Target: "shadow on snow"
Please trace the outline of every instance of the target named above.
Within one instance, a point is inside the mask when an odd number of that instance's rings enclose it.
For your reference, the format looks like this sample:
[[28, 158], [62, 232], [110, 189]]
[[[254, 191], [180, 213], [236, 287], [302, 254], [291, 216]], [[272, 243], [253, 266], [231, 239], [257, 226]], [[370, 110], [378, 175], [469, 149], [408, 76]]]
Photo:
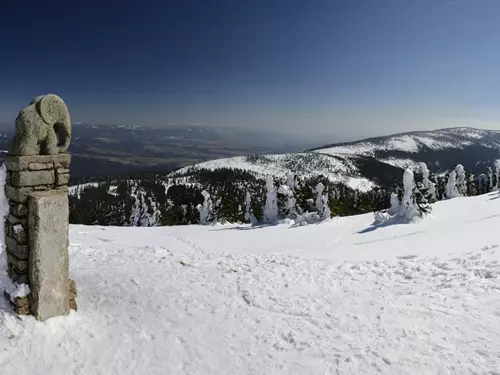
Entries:
[[412, 221], [406, 218], [402, 217], [390, 217], [385, 221], [381, 223], [378, 223], [374, 221], [370, 226], [362, 230], [357, 232], [357, 234], [363, 234], [367, 233], [372, 232], [380, 228], [388, 227], [390, 226], [404, 224], [408, 224], [412, 222]]

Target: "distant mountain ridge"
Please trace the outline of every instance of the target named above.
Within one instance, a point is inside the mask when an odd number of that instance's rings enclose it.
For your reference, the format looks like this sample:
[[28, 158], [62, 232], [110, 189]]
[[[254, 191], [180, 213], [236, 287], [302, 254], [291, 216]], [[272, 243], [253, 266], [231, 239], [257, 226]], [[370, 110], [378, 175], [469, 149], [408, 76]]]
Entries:
[[172, 173], [172, 175], [189, 174], [189, 170], [206, 169], [212, 170], [227, 167], [245, 170], [259, 177], [269, 174], [281, 176], [290, 173], [308, 176], [324, 175], [332, 180], [345, 183], [351, 187], [366, 191], [371, 189], [374, 185], [390, 185], [399, 181], [402, 174], [402, 169], [409, 167], [416, 169], [419, 162], [425, 162], [432, 173], [443, 173], [452, 169], [459, 163], [464, 165], [465, 169], [475, 174], [482, 173], [500, 157], [500, 131], [461, 127], [426, 131], [414, 131], [364, 139], [357, 141], [337, 143], [314, 148], [301, 153], [295, 153], [219, 159], [197, 164]]

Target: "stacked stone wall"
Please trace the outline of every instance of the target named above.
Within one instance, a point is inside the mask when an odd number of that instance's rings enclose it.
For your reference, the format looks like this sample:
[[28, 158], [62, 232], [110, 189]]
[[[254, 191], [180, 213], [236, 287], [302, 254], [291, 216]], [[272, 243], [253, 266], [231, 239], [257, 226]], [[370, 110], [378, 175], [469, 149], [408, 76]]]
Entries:
[[[38, 257], [43, 257], [45, 253], [36, 254], [34, 248], [38, 246], [36, 237], [38, 229], [33, 228], [33, 215], [39, 215], [34, 209], [39, 199], [49, 199], [51, 195], [63, 196], [67, 205], [67, 196], [69, 177], [69, 169], [71, 158], [69, 154], [18, 156], [6, 155], [4, 159], [6, 170], [6, 176], [5, 193], [9, 201], [9, 212], [5, 220], [5, 240], [8, 269], [8, 274], [12, 280], [18, 284], [28, 284], [33, 292], [39, 289], [39, 281], [33, 274], [39, 261]], [[10, 299], [14, 310], [19, 314], [37, 313], [33, 309], [40, 304], [38, 300], [33, 303], [33, 295]], [[66, 277], [67, 289], [64, 294], [69, 300], [65, 304], [76, 311], [76, 283]], [[60, 237], [66, 236], [60, 252], [66, 253], [66, 263], [67, 263], [67, 217], [62, 217], [58, 220], [66, 221], [60, 225], [65, 226]], [[46, 254], [48, 249], [42, 249]], [[68, 265], [62, 265], [63, 270]], [[46, 204], [51, 205], [50, 199]], [[54, 194], [43, 194], [53, 192]], [[42, 220], [49, 220], [49, 217]], [[53, 222], [57, 224], [57, 219]]]

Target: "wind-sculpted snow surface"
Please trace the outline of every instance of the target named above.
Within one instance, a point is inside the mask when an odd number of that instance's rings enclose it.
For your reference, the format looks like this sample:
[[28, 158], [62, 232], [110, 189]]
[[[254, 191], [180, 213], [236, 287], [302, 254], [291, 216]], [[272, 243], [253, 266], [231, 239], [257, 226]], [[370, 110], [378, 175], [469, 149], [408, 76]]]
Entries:
[[30, 317], [15, 317], [5, 302], [0, 302], [0, 366], [2, 374], [318, 374], [496, 374], [500, 366], [500, 247], [496, 229], [500, 224], [500, 199], [498, 193], [471, 198], [460, 198], [437, 203], [430, 217], [413, 224], [373, 225], [373, 214], [329, 220], [319, 224], [296, 227], [290, 224], [259, 227], [227, 225], [156, 228], [131, 228], [71, 226], [71, 272], [79, 286], [79, 311], [63, 318], [59, 317], [40, 324]]

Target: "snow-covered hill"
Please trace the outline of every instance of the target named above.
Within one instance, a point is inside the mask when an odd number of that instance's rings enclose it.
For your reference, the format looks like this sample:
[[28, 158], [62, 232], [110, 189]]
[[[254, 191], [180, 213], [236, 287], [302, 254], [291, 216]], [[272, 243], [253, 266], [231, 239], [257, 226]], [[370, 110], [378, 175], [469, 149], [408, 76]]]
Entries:
[[[70, 273], [77, 280], [79, 312], [38, 324], [33, 318], [14, 316], [5, 300], [0, 300], [0, 367], [3, 374], [292, 374], [495, 374], [500, 367], [500, 242], [497, 232], [500, 222], [500, 195], [492, 194], [468, 198], [459, 198], [436, 203], [431, 216], [418, 223], [373, 227], [371, 214], [334, 219], [320, 224], [296, 227], [290, 224], [262, 227], [236, 225], [130, 228], [70, 226]], [[2, 256], [0, 289], [5, 282], [5, 264]]]
[[404, 133], [320, 147], [301, 153], [278, 155], [227, 158], [205, 162], [174, 172], [172, 176], [189, 174], [189, 171], [205, 168], [211, 170], [223, 167], [236, 168], [248, 171], [259, 177], [268, 174], [280, 176], [290, 172], [308, 177], [318, 175], [326, 175], [331, 181], [343, 182], [349, 186], [366, 192], [376, 185], [386, 185], [399, 179], [403, 168], [417, 168], [418, 162], [426, 162], [431, 172], [441, 173], [453, 169], [459, 162], [469, 171], [476, 174], [484, 173], [487, 166], [493, 164], [495, 160], [500, 159], [500, 132], [469, 128], [451, 128], [441, 130]]
[[296, 173], [303, 177], [311, 177], [322, 175], [326, 177], [333, 182], [341, 182], [354, 189], [358, 189], [362, 191], [368, 191], [373, 188], [374, 184], [369, 180], [361, 176], [354, 161], [355, 158], [348, 156], [332, 156], [319, 153], [306, 152], [300, 153], [239, 157], [214, 160], [197, 164], [193, 166], [184, 168], [174, 172], [169, 176], [189, 175], [190, 171], [202, 169], [214, 170], [222, 168], [226, 168], [241, 169], [249, 172], [260, 178], [264, 178], [269, 174], [274, 176], [283, 178], [288, 173]]

